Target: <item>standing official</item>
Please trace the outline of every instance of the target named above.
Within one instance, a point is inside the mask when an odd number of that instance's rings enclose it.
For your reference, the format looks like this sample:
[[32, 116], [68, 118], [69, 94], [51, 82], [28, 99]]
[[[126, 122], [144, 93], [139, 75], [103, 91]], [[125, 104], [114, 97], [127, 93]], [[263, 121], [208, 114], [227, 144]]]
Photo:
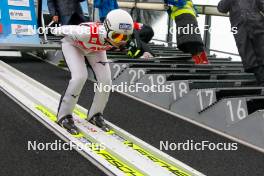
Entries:
[[109, 12], [115, 9], [118, 9], [119, 7], [117, 1], [118, 0], [94, 0], [94, 7], [99, 9], [99, 17], [101, 22], [105, 22], [104, 21], [106, 17]]
[[84, 1], [85, 0], [48, 0], [47, 2], [49, 11], [52, 16], [52, 20], [55, 22], [59, 22], [63, 25], [77, 25], [88, 20], [84, 18], [83, 12], [80, 3]]
[[239, 53], [242, 59], [242, 62], [247, 73], [248, 72], [253, 72], [256, 77], [258, 85], [264, 86], [264, 14], [263, 16], [264, 8], [264, 0], [221, 0], [218, 5], [219, 12], [226, 13], [230, 12], [230, 19], [232, 27], [237, 29], [236, 33], [234, 33], [234, 36]]

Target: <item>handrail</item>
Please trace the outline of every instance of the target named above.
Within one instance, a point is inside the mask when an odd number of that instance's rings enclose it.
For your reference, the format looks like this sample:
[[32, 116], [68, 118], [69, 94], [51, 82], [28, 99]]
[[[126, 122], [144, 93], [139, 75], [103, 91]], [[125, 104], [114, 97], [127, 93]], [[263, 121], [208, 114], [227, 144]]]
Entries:
[[237, 56], [241, 56], [238, 54], [229, 52], [218, 50], [212, 49], [208, 49], [211, 51], [220, 53], [230, 55]]
[[[209, 49], [209, 51], [211, 51], [224, 54], [235, 56], [240, 56], [240, 55], [235, 53], [229, 52], [218, 50], [213, 49]], [[175, 42], [168, 42], [164, 40], [157, 39], [153, 39], [151, 40], [161, 42], [169, 44], [173, 44], [177, 45], [177, 43]]]
[[[118, 1], [118, 4], [120, 8], [135, 8], [147, 10], [154, 10], [163, 11], [168, 9], [168, 6], [163, 3], [144, 2], [137, 3], [133, 2], [132, 2]], [[212, 5], [201, 5], [197, 4], [195, 5], [196, 7], [199, 15], [200, 14], [210, 15], [219, 16], [227, 16], [229, 15], [218, 12], [217, 7]], [[93, 1], [92, 0], [88, 0], [89, 5], [93, 5]]]
[[151, 39], [154, 41], [163, 42], [169, 44], [173, 44], [177, 45], [177, 43], [175, 42], [168, 42], [164, 40], [156, 39]]

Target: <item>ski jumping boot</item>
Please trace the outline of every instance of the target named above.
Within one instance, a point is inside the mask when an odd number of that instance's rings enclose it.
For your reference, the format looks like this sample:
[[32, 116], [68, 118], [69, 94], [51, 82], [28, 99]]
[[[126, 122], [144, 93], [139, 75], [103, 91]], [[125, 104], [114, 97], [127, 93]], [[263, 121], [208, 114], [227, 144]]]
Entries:
[[202, 52], [196, 55], [193, 55], [192, 57], [196, 65], [197, 64], [209, 64], [209, 62], [206, 54], [205, 51]]
[[62, 127], [66, 129], [70, 134], [74, 135], [78, 135], [79, 133], [79, 131], [75, 125], [73, 119], [72, 115], [68, 115], [63, 117], [57, 122], [61, 127]]
[[98, 113], [96, 114], [88, 120], [89, 122], [96, 126], [100, 128], [104, 131], [106, 132], [110, 131], [109, 127], [108, 126], [105, 122], [102, 114], [100, 113]]

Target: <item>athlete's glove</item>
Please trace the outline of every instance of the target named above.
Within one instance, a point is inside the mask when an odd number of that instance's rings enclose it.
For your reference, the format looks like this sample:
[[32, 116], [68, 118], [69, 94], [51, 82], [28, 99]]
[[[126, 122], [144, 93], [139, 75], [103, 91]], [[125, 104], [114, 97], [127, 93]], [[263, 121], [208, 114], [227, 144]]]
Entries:
[[147, 52], [144, 52], [142, 56], [139, 58], [144, 59], [150, 59], [154, 57], [151, 53]]

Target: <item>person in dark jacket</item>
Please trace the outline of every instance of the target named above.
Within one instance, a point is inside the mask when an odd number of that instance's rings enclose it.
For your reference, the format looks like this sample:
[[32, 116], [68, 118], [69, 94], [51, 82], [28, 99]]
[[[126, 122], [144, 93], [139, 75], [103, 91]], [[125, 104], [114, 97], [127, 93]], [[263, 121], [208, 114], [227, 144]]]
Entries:
[[196, 17], [197, 16], [195, 8], [193, 4], [192, 0], [163, 0], [166, 4], [171, 6], [168, 12], [171, 17], [175, 22], [177, 27], [177, 31], [176, 35], [177, 39], [177, 45], [180, 50], [186, 53], [188, 53], [192, 54], [192, 57], [196, 65], [197, 64], [208, 64], [207, 54], [206, 54], [200, 31], [196, 31], [192, 33], [190, 32], [187, 34], [181, 29], [185, 28], [189, 28], [190, 30], [191, 31], [191, 27], [194, 29], [199, 29], [198, 27], [198, 23]]
[[258, 0], [257, 3], [258, 6], [263, 16], [264, 14], [264, 0]]
[[246, 72], [253, 72], [256, 77], [258, 85], [264, 86], [264, 14], [263, 16], [264, 8], [264, 0], [221, 0], [218, 5], [219, 12], [224, 13], [230, 13], [230, 21], [233, 29], [236, 29], [234, 36], [239, 53], [242, 59], [243, 64]]
[[141, 58], [148, 59], [154, 57], [155, 55], [151, 49], [148, 45], [148, 44], [152, 39], [154, 35], [154, 32], [151, 26], [149, 26], [149, 25], [136, 22], [134, 22], [134, 29], [133, 34], [131, 38], [127, 43], [126, 49], [127, 47], [128, 49], [128, 56], [132, 58]]
[[48, 0], [47, 2], [49, 11], [52, 16], [52, 20], [55, 22], [59, 22], [63, 25], [77, 25], [83, 22], [88, 21], [84, 16], [83, 13], [80, 3], [81, 2], [85, 0]]
[[112, 10], [117, 9], [119, 8], [118, 4], [116, 0], [94, 0], [94, 7], [99, 9], [99, 17], [101, 22], [103, 22], [105, 19], [108, 13]]

